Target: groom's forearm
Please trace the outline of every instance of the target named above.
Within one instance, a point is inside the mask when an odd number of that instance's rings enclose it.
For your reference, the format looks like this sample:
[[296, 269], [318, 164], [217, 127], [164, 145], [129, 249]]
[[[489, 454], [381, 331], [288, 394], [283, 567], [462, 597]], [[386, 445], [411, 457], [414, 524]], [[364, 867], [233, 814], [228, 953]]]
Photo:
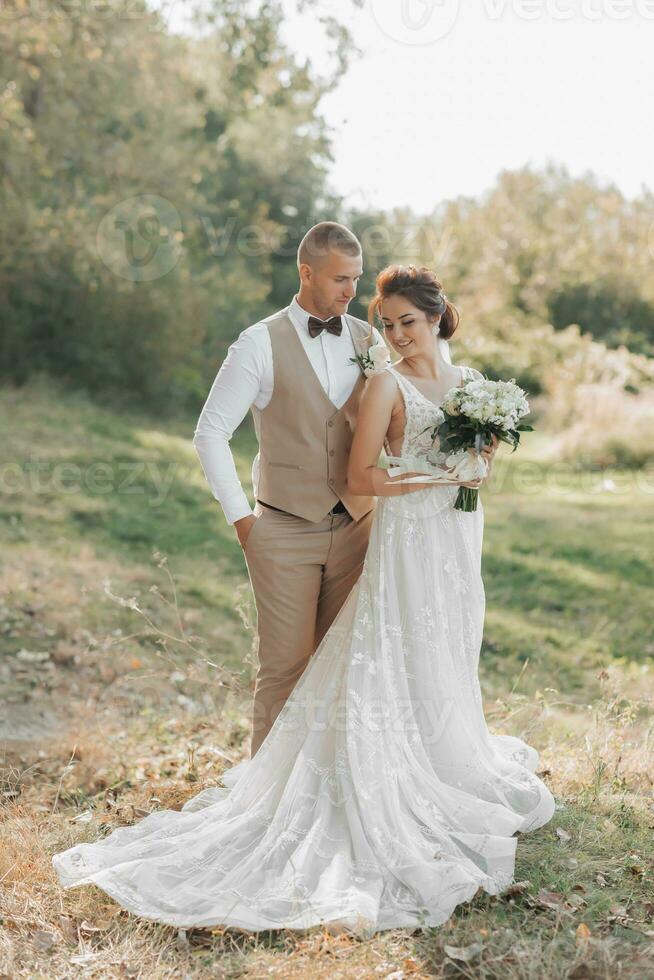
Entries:
[[193, 445], [198, 455], [212, 494], [222, 506], [227, 522], [231, 524], [254, 513], [239, 479], [230, 445], [233, 433], [243, 420], [258, 395], [260, 382], [260, 366], [257, 360], [257, 352], [250, 340], [242, 335], [228, 350], [228, 354], [217, 375], [197, 423], [193, 439]]
[[228, 438], [215, 431], [199, 428], [194, 435], [193, 443], [212, 494], [221, 505], [227, 521], [230, 525], [244, 517], [252, 515], [253, 511], [239, 479]]

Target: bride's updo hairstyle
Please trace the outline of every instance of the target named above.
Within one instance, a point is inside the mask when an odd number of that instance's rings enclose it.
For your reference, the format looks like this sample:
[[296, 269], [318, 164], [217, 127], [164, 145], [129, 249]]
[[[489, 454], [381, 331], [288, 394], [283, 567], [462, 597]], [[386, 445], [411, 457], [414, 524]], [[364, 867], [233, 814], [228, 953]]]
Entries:
[[440, 317], [438, 336], [449, 341], [458, 327], [460, 318], [458, 310], [447, 298], [441, 284], [434, 273], [426, 267], [404, 266], [395, 264], [387, 267], [380, 272], [376, 281], [376, 293], [369, 306], [368, 317], [370, 324], [374, 324], [375, 316], [379, 315], [382, 302], [394, 295], [403, 296], [414, 306], [426, 314], [429, 319]]

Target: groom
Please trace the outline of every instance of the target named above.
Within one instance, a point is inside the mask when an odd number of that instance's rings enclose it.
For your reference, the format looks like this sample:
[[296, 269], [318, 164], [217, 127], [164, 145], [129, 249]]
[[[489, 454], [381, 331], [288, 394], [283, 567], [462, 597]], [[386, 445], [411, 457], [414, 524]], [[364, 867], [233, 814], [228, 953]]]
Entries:
[[[245, 556], [257, 610], [260, 655], [253, 704], [251, 754], [256, 753], [312, 655], [339, 612], [363, 568], [376, 498], [351, 495], [345, 478], [359, 400], [365, 379], [360, 366], [350, 359], [383, 340], [378, 332], [347, 312], [363, 271], [361, 244], [350, 230], [336, 222], [321, 222], [306, 234], [298, 249], [299, 291], [288, 307], [245, 329], [230, 347], [198, 420], [193, 442], [212, 492], [223, 508], [228, 523], [234, 526]], [[253, 512], [239, 480], [229, 444], [234, 432], [251, 408], [260, 447], [251, 472], [256, 502]]]

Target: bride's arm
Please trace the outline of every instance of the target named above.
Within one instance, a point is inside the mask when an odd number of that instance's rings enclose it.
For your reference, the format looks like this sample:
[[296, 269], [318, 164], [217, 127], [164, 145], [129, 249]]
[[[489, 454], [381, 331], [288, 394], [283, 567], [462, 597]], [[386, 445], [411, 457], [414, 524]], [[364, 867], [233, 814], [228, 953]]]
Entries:
[[410, 484], [400, 482], [418, 473], [406, 473], [394, 478], [390, 477], [388, 471], [377, 464], [391, 420], [394, 406], [401, 398], [396, 382], [387, 371], [372, 376], [367, 380], [360, 399], [354, 435], [350, 452], [347, 477], [348, 488], [354, 495], [396, 496], [423, 490], [428, 486], [443, 485], [432, 481]]

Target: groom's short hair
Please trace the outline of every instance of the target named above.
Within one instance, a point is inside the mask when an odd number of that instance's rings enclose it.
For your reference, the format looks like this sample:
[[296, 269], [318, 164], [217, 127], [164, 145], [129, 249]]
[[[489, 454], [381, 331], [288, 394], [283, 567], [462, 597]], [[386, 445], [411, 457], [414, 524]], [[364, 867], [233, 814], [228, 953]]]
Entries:
[[313, 265], [333, 251], [356, 257], [362, 254], [361, 244], [353, 233], [345, 226], [336, 222], [326, 221], [317, 224], [306, 233], [299, 246], [297, 257], [298, 267], [303, 264]]

